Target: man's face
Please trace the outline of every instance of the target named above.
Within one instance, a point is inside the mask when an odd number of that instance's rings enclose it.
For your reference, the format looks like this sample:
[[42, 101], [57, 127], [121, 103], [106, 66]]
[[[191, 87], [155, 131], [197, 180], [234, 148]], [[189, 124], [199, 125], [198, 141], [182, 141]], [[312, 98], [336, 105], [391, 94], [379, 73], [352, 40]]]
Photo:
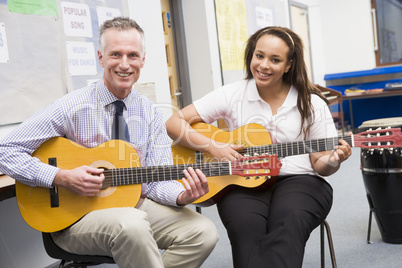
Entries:
[[141, 34], [135, 29], [118, 31], [114, 29], [108, 29], [103, 35], [103, 45], [104, 43], [103, 53], [98, 50], [98, 57], [100, 65], [104, 68], [104, 82], [107, 87], [117, 98], [122, 99], [126, 97], [130, 92], [134, 83], [139, 79], [140, 73], [140, 69], [144, 66], [145, 60], [145, 54], [143, 51]]

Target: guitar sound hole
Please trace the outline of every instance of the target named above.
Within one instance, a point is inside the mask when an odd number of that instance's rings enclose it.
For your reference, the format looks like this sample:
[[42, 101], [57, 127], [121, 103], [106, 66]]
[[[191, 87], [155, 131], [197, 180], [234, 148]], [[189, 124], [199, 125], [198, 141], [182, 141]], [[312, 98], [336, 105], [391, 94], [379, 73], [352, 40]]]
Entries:
[[[107, 179], [106, 177], [105, 180], [103, 182], [101, 190], [104, 190], [110, 187], [112, 182], [112, 181]], [[108, 170], [108, 168], [103, 166], [100, 166], [96, 168], [103, 169], [104, 171]], [[97, 174], [93, 174], [91, 175], [95, 175]]]

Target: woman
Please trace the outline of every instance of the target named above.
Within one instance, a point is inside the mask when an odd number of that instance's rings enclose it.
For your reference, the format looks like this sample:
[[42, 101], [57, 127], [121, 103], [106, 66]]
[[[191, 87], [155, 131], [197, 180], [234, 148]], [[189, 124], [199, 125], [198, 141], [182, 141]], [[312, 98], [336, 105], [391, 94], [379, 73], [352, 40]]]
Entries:
[[[248, 39], [245, 53], [246, 79], [227, 85], [210, 93], [173, 115], [166, 123], [169, 136], [184, 146], [197, 150], [207, 152], [217, 159], [222, 160], [227, 159], [232, 161], [241, 157], [238, 151], [241, 147], [231, 145], [223, 146], [198, 133], [190, 127], [192, 123], [203, 121], [210, 124], [220, 118], [224, 119], [231, 131], [249, 123], [259, 123], [269, 130], [273, 142], [281, 143], [338, 136], [327, 103], [319, 96], [319, 92], [308, 79], [304, 59], [302, 42], [299, 36], [289, 29], [281, 27], [267, 27], [259, 30]], [[268, 189], [262, 190], [239, 187], [225, 195], [217, 205], [220, 217], [228, 233], [232, 248], [234, 267], [302, 267], [305, 245], [311, 233], [327, 216], [332, 206], [332, 188], [324, 177], [332, 174], [338, 170], [341, 163], [351, 155], [351, 147], [342, 139], [340, 143], [333, 151], [320, 152], [286, 157], [281, 159], [282, 167], [276, 183]]]

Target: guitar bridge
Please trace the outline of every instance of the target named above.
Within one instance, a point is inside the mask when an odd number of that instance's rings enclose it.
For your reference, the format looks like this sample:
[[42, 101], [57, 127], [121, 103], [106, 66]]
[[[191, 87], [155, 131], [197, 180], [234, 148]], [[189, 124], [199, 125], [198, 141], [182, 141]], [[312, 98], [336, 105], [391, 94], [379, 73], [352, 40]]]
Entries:
[[[50, 200], [50, 204], [52, 208], [55, 207], [59, 207], [59, 197], [58, 188], [57, 186], [53, 186], [53, 187], [49, 189]], [[49, 158], [48, 161], [49, 165], [51, 165], [57, 167], [57, 159], [55, 158]]]

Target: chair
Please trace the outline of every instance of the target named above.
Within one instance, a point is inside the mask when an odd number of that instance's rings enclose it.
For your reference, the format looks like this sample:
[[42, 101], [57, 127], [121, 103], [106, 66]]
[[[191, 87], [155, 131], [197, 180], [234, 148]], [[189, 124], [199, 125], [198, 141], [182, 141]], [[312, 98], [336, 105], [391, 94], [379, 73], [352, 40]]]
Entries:
[[[327, 221], [325, 220], [321, 223], [320, 228], [320, 237], [321, 257], [321, 267], [324, 268], [325, 266], [325, 230], [327, 234], [327, 235], [329, 250], [331, 259], [332, 267], [335, 268], [337, 267], [333, 243], [331, 230], [329, 225]], [[202, 210], [200, 206], [196, 206], [196, 211], [201, 214], [202, 214]]]
[[336, 261], [335, 254], [332, 237], [330, 226], [326, 220], [325, 220], [321, 223], [320, 228], [320, 235], [321, 255], [321, 267], [324, 268], [325, 266], [325, 236], [324, 232], [326, 231], [327, 235], [329, 250], [331, 259], [332, 267], [335, 268], [337, 267]]
[[61, 260], [59, 268], [67, 268], [76, 267], [85, 268], [88, 266], [92, 266], [102, 264], [104, 263], [113, 264], [115, 263], [112, 257], [106, 256], [82, 255], [75, 254], [65, 251], [55, 244], [50, 233], [43, 233], [42, 234], [44, 246], [47, 253], [50, 257]]
[[342, 135], [345, 131], [345, 125], [343, 113], [343, 103], [342, 105], [343, 100], [342, 93], [336, 90], [324, 87], [317, 84], [314, 85], [320, 90], [322, 94], [328, 101], [330, 110], [332, 110], [331, 106], [340, 104], [339, 105], [339, 111], [337, 112], [335, 111], [331, 111], [332, 117], [334, 118], [334, 122], [338, 124], [340, 123], [340, 125], [342, 131]]

